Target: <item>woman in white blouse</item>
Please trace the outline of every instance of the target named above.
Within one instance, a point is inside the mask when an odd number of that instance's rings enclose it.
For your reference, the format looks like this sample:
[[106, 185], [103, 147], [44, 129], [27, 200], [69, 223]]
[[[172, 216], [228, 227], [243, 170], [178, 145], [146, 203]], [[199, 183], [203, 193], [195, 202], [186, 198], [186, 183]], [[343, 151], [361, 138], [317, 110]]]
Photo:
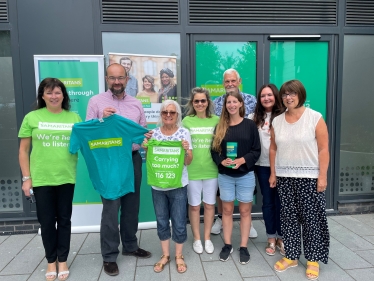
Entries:
[[285, 256], [274, 265], [274, 269], [279, 272], [283, 272], [289, 268], [297, 266], [301, 253], [301, 236], [303, 241], [303, 250], [307, 263], [306, 277], [310, 280], [316, 280], [319, 275], [319, 269], [318, 260], [327, 264], [329, 249], [329, 235], [325, 209], [326, 202], [325, 197], [325, 192], [327, 185], [327, 173], [329, 161], [328, 138], [327, 126], [320, 113], [304, 106], [306, 98], [306, 90], [299, 80], [291, 80], [281, 85], [280, 94], [287, 111], [273, 119], [271, 131], [270, 160], [271, 173], [269, 181], [271, 187], [277, 186], [281, 202], [281, 224], [284, 240]]

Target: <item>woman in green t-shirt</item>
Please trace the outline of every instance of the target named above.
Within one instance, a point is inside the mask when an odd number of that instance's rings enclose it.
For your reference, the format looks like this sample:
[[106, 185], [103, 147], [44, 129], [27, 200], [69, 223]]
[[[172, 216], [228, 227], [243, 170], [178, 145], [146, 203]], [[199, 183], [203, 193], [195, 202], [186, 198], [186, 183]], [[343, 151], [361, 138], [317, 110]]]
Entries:
[[201, 196], [203, 193], [204, 211], [204, 245], [205, 251], [209, 254], [214, 253], [214, 246], [210, 239], [210, 231], [213, 223], [215, 210], [216, 196], [218, 185], [218, 171], [217, 167], [213, 161], [210, 152], [210, 147], [213, 136], [213, 131], [219, 120], [219, 116], [213, 115], [213, 103], [210, 98], [209, 91], [203, 88], [192, 88], [189, 101], [187, 105], [187, 113], [182, 122], [183, 126], [190, 131], [194, 154], [194, 159], [188, 167], [189, 183], [187, 189], [189, 208], [189, 218], [194, 238], [193, 249], [196, 253], [200, 254], [204, 251], [200, 236], [200, 214]]
[[54, 280], [57, 276], [57, 260], [59, 272], [58, 280], [66, 280], [70, 274], [66, 263], [70, 247], [72, 203], [76, 176], [77, 155], [70, 154], [68, 150], [71, 130], [74, 123], [81, 122], [81, 118], [75, 113], [69, 111], [70, 107], [70, 100], [65, 87], [61, 81], [55, 78], [45, 78], [38, 87], [37, 104], [37, 109], [27, 114], [23, 121], [18, 135], [21, 139], [19, 153], [19, 160], [23, 178], [22, 190], [27, 198], [34, 193], [36, 201], [37, 217], [41, 227], [41, 234], [48, 266], [46, 272], [46, 280]]

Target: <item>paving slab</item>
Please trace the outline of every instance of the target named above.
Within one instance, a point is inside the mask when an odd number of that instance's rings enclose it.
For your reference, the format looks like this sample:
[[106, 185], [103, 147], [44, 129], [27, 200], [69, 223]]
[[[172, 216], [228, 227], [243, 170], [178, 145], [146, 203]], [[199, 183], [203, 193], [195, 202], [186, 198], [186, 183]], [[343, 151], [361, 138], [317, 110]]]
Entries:
[[331, 219], [337, 222], [353, 232], [361, 236], [368, 235], [374, 235], [374, 228], [361, 221], [358, 219], [351, 216], [332, 216]]
[[11, 275], [7, 276], [1, 276], [0, 279], [2, 281], [24, 281], [28, 280], [29, 276], [30, 275]]
[[80, 255], [78, 254], [74, 260], [70, 268], [70, 272], [69, 281], [97, 281], [102, 271], [103, 265], [101, 254], [90, 254]]
[[151, 280], [154, 281], [170, 281], [170, 276], [169, 265], [165, 267], [163, 271], [159, 273], [155, 273], [153, 270], [153, 266], [142, 266], [137, 268], [136, 272], [135, 279], [131, 279], [137, 281]]
[[352, 215], [352, 217], [358, 220], [359, 220], [364, 223], [373, 228], [374, 228], [374, 215], [372, 214], [363, 214], [359, 215]]
[[331, 237], [330, 240], [330, 250], [329, 259], [336, 263], [339, 266], [343, 269], [347, 269], [364, 268], [372, 266], [365, 260], [358, 255], [353, 251], [346, 247], [346, 246], [335, 239]]
[[37, 234], [25, 234], [23, 235], [13, 235], [7, 238], [0, 246], [0, 275], [2, 274], [2, 270], [6, 267], [9, 262], [14, 259], [17, 255], [36, 235]]
[[362, 250], [374, 249], [374, 245], [352, 231], [347, 228], [343, 226], [339, 223], [331, 219], [329, 219], [329, 224], [330, 236], [334, 238], [347, 247], [353, 251]]
[[99, 254], [101, 253], [100, 244], [100, 233], [89, 233], [79, 251], [78, 254]]
[[368, 250], [366, 251], [356, 251], [356, 254], [363, 258], [365, 260], [369, 263], [371, 263], [374, 267], [374, 250]]
[[351, 275], [354, 279], [354, 280], [365, 281], [370, 281], [374, 280], [374, 268], [368, 268], [366, 269], [361, 269], [347, 270], [347, 273]]
[[225, 262], [219, 261], [207, 262], [203, 262], [203, 266], [205, 270], [206, 280], [211, 281], [219, 281], [238, 280], [242, 280], [242, 278], [233, 260], [231, 259]]
[[10, 236], [3, 235], [5, 236], [0, 236], [0, 245]]
[[88, 233], [83, 233], [81, 234], [72, 234], [71, 237], [70, 248], [67, 264], [69, 268], [81, 248], [84, 242], [88, 235]]
[[31, 241], [20, 251], [14, 259], [13, 258], [8, 264], [1, 272], [2, 275], [19, 274], [31, 274], [40, 263], [45, 256], [45, 251], [42, 242], [41, 236], [35, 235]]
[[362, 236], [362, 238], [363, 238], [367, 241], [374, 245], [374, 236]]
[[247, 281], [279, 281], [280, 279], [276, 276], [266, 276], [262, 277], [257, 277], [245, 278], [242, 280]]

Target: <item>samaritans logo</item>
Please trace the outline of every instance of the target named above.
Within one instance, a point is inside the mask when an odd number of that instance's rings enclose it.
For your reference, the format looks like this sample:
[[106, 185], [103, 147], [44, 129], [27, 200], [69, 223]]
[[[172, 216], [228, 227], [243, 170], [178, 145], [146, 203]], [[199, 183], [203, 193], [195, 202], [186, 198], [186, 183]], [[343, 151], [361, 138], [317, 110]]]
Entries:
[[81, 78], [59, 78], [60, 81], [64, 83], [65, 87], [83, 87], [83, 79]]
[[90, 149], [103, 148], [107, 148], [119, 146], [122, 146], [122, 138], [109, 138], [105, 139], [100, 139], [89, 141], [88, 142]]
[[73, 126], [73, 123], [57, 123], [43, 122], [39, 122], [38, 127], [38, 129], [45, 130], [71, 130]]
[[189, 130], [191, 135], [204, 134], [213, 134], [214, 128], [212, 127], [199, 127], [195, 128], [190, 128]]
[[151, 108], [151, 106], [150, 97], [136, 97], [142, 104], [143, 108]]
[[[221, 96], [227, 92], [222, 84], [204, 84], [200, 86], [208, 90], [209, 90], [211, 96], [213, 97], [217, 97]], [[239, 90], [242, 91], [242, 84], [239, 85]]]
[[181, 148], [179, 147], [166, 147], [154, 146], [153, 149], [153, 154], [157, 154], [172, 155], [180, 155], [181, 151]]

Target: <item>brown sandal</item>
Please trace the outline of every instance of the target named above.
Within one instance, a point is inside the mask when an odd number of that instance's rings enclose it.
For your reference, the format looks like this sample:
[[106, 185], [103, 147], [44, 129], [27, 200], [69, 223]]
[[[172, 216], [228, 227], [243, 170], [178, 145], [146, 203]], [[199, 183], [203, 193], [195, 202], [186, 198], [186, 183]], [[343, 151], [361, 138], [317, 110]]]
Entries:
[[[184, 260], [184, 256], [182, 255], [178, 256], [175, 256], [177, 271], [177, 272], [183, 274], [181, 273], [185, 273], [187, 269], [187, 265], [183, 262], [184, 263], [179, 263], [178, 265], [177, 260], [177, 259], [181, 259]], [[185, 269], [183, 270], [179, 270], [180, 268], [181, 267], [185, 267]]]
[[[163, 258], [167, 259], [167, 261], [168, 262], [164, 263], [159, 262], [155, 264], [153, 269], [154, 271], [154, 272], [158, 273], [162, 272], [166, 264], [167, 265], [170, 261], [170, 256], [168, 256], [162, 255], [161, 258], [160, 262]], [[156, 266], [160, 268], [160, 270], [156, 270]]]

